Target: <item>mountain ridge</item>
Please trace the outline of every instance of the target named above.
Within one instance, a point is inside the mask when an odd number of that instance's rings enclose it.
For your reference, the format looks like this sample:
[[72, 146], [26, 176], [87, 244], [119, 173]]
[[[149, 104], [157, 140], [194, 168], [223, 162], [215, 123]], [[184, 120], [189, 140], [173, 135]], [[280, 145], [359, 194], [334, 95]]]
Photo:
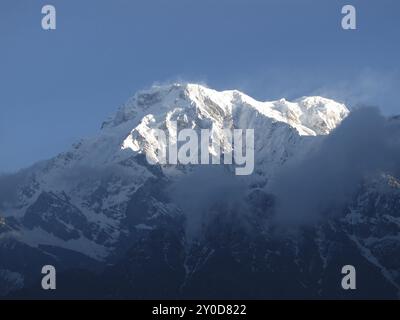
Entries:
[[[311, 152], [350, 114], [345, 105], [323, 97], [302, 97], [291, 102], [284, 99], [268, 102], [260, 102], [236, 90], [216, 91], [197, 84], [170, 84], [138, 92], [110, 118], [104, 122], [98, 135], [81, 141], [64, 153], [24, 171], [23, 176], [8, 180], [13, 196], [0, 200], [0, 256], [17, 255], [30, 257], [36, 263], [53, 263], [65, 273], [77, 265], [86, 270], [101, 270], [107, 279], [114, 278], [112, 270], [120, 268], [132, 270], [132, 278], [115, 280], [120, 283], [136, 281], [142, 292], [129, 288], [140, 297], [152, 294], [140, 278], [154, 284], [150, 278], [157, 272], [161, 272], [160, 281], [168, 283], [169, 294], [199, 295], [202, 291], [200, 280], [209, 277], [203, 272], [209, 268], [220, 274], [220, 266], [212, 261], [230, 261], [239, 268], [244, 268], [250, 277], [252, 268], [271, 281], [269, 273], [289, 272], [295, 284], [295, 292], [304, 292], [297, 285], [299, 280], [311, 283], [307, 294], [315, 294], [321, 289], [312, 276], [295, 269], [309, 259], [298, 257], [308, 251], [314, 253], [319, 282], [330, 267], [329, 242], [340, 248], [342, 242], [350, 245], [347, 257], [355, 256], [366, 271], [373, 267], [374, 285], [381, 286], [380, 281], [392, 274], [385, 263], [377, 264], [364, 257], [368, 243], [364, 244], [363, 233], [353, 234], [355, 211], [343, 212], [350, 220], [332, 222], [332, 226], [318, 226], [310, 241], [301, 242], [310, 237], [307, 230], [301, 238], [287, 238], [288, 248], [273, 237], [273, 227], [270, 223], [273, 214], [274, 198], [268, 191], [269, 181], [290, 161], [296, 161]], [[230, 166], [224, 166], [219, 172], [212, 166], [203, 167], [198, 175], [192, 166], [150, 165], [145, 158], [146, 152], [153, 152], [157, 147], [150, 135], [152, 128], [161, 128], [173, 135], [171, 121], [178, 122], [178, 128], [209, 129], [219, 138], [224, 128], [255, 129], [255, 171], [253, 175], [232, 184]], [[34, 271], [26, 269], [27, 262], [23, 257], [12, 261], [0, 260], [1, 274], [10, 276], [10, 287], [16, 283], [15, 291], [21, 289], [22, 282], [29, 288], [38, 276]], [[395, 213], [390, 213], [392, 220], [373, 216], [382, 223], [382, 228], [393, 228], [397, 220]], [[387, 201], [397, 201], [397, 192], [391, 193], [397, 184], [392, 183]], [[286, 271], [276, 267], [285, 262], [286, 255], [292, 259]], [[236, 183], [240, 186], [229, 195], [225, 190]], [[397, 242], [392, 239], [391, 250], [397, 251]], [[194, 223], [196, 236], [190, 235]], [[207, 183], [214, 178], [218, 179], [218, 183]], [[396, 274], [389, 280], [396, 284]], [[249, 227], [255, 235], [247, 235]], [[171, 196], [171, 189], [180, 191]], [[254, 259], [248, 256], [247, 251], [253, 253]], [[168, 278], [176, 279], [176, 283], [169, 282]], [[190, 194], [182, 196], [188, 188]], [[331, 234], [341, 238], [339, 242]], [[237, 205], [239, 197], [243, 204]], [[366, 208], [356, 207], [360, 212]], [[385, 271], [382, 277], [379, 268]], [[368, 226], [372, 233], [377, 231]], [[179, 197], [187, 199], [183, 203]]]

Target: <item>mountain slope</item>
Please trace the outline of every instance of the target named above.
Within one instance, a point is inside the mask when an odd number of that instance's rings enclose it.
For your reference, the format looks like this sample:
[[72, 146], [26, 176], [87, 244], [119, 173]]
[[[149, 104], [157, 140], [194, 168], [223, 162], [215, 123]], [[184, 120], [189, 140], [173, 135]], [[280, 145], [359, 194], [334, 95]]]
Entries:
[[[16, 187], [14, 203], [2, 203], [2, 211], [5, 217], [20, 218], [22, 222], [22, 241], [26, 235], [27, 244], [57, 241], [66, 248], [79, 251], [90, 247], [90, 255], [97, 259], [108, 254], [108, 248], [118, 239], [121, 228], [120, 222], [129, 199], [147, 180], [160, 174], [168, 176], [173, 174], [173, 168], [162, 167], [159, 174], [156, 168], [146, 164], [144, 159], [138, 160], [142, 152], [153, 153], [149, 128], [171, 128], [170, 122], [174, 120], [179, 122], [179, 129], [186, 127], [199, 129], [210, 128], [219, 138], [223, 128], [255, 128], [256, 151], [257, 173], [261, 175], [269, 175], [301, 146], [306, 143], [301, 140], [301, 136], [314, 135], [322, 132], [327, 133], [337, 125], [348, 113], [346, 107], [333, 101], [319, 97], [303, 98], [293, 103], [282, 100], [274, 102], [259, 102], [237, 91], [219, 92], [194, 84], [155, 87], [147, 91], [138, 93], [109, 120], [103, 124], [100, 134], [96, 137], [84, 140], [74, 145], [71, 150], [24, 172], [23, 183]], [[51, 240], [46, 239], [48, 233], [56, 238]]]
[[[299, 237], [288, 236], [283, 239], [275, 239], [271, 223], [274, 199], [268, 192], [268, 183], [288, 160], [295, 161], [318, 147], [321, 140], [339, 125], [349, 112], [345, 105], [320, 97], [304, 97], [292, 102], [284, 100], [260, 102], [236, 90], [219, 92], [196, 84], [172, 84], [139, 92], [104, 123], [98, 135], [75, 144], [70, 150], [54, 158], [22, 171], [16, 175], [0, 178], [9, 180], [13, 186], [6, 199], [0, 198], [0, 255], [11, 259], [0, 259], [0, 268], [16, 289], [33, 286], [40, 274], [37, 270], [41, 264], [53, 264], [68, 276], [72, 292], [77, 289], [70, 280], [72, 270], [79, 268], [102, 274], [100, 295], [120, 297], [170, 297], [207, 296], [207, 287], [203, 288], [203, 283], [212, 283], [211, 274], [221, 276], [229, 266], [232, 272], [215, 289], [215, 297], [227, 296], [231, 287], [227, 284], [240, 273], [247, 279], [236, 282], [246, 296], [251, 285], [261, 297], [273, 297], [274, 290], [282, 296], [316, 296], [333, 294], [322, 290], [334, 284], [325, 276], [340, 255], [352, 256], [371, 274], [372, 282], [380, 291], [395, 294], [399, 284], [397, 265], [389, 266], [390, 262], [378, 263], [372, 257], [387, 257], [386, 252], [397, 251], [397, 239], [380, 237], [378, 242], [352, 231], [354, 210], [362, 210], [359, 205], [341, 221], [333, 221], [330, 227], [322, 226]], [[173, 121], [178, 122], [178, 128], [210, 129], [215, 137], [221, 138], [223, 128], [255, 129], [255, 173], [249, 177], [232, 179], [232, 166], [206, 166], [198, 170], [192, 166], [148, 165], [145, 155], [154, 155], [158, 146], [151, 134], [151, 129], [160, 128], [175, 136]], [[397, 238], [398, 231], [397, 218], [390, 209], [385, 221]], [[279, 290], [277, 279], [289, 277], [294, 281], [290, 288]], [[262, 277], [275, 285], [267, 290], [255, 284]], [[305, 272], [304, 268], [309, 262], [315, 267]], [[160, 282], [165, 284], [165, 292], [159, 292]], [[119, 285], [110, 289], [107, 280]], [[339, 250], [344, 244], [350, 247], [344, 251]], [[77, 284], [79, 273], [72, 273]], [[382, 242], [390, 244], [382, 249]], [[372, 231], [370, 223], [365, 227]]]

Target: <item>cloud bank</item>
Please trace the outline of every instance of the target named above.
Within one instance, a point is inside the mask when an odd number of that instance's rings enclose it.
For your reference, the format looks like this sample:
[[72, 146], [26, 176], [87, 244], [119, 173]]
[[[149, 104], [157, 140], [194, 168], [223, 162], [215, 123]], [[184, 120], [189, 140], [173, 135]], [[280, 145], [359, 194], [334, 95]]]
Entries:
[[335, 131], [326, 136], [317, 150], [297, 163], [291, 163], [284, 167], [273, 181], [271, 189], [277, 200], [276, 207], [276, 218], [279, 223], [298, 225], [314, 223], [327, 216], [339, 213], [354, 194], [365, 177], [382, 171], [398, 175], [400, 155], [400, 119], [389, 120], [382, 116], [378, 108], [360, 108], [349, 115]]

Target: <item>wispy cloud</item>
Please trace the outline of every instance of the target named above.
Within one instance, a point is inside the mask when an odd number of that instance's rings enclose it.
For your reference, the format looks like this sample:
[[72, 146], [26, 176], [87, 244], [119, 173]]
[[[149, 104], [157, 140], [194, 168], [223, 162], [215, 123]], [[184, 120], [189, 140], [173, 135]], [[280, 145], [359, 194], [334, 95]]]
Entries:
[[339, 213], [353, 196], [366, 176], [377, 173], [381, 171], [390, 173], [398, 174], [398, 165], [400, 158], [400, 126], [398, 121], [389, 121], [381, 115], [377, 108], [362, 108], [355, 111], [333, 132], [324, 138], [319, 148], [300, 162], [290, 163], [275, 178], [271, 187], [272, 193], [276, 195], [277, 201], [276, 213], [278, 221], [287, 224], [306, 224], [313, 223], [330, 214]]

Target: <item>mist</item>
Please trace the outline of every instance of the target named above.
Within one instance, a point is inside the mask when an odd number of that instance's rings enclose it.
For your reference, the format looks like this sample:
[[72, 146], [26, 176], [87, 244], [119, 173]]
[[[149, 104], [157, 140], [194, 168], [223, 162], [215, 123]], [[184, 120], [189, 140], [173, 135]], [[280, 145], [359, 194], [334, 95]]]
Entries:
[[297, 163], [288, 163], [277, 175], [271, 185], [271, 191], [276, 197], [276, 222], [286, 225], [305, 225], [317, 222], [324, 218], [340, 213], [345, 205], [350, 201], [366, 177], [384, 172], [398, 175], [400, 152], [400, 121], [395, 119], [390, 120], [384, 117], [377, 108], [365, 107], [354, 111], [345, 119], [339, 127], [323, 139], [319, 148]]
[[245, 192], [245, 187], [243, 183], [243, 178], [234, 175], [221, 165], [196, 166], [191, 173], [181, 177], [173, 183], [169, 193], [172, 201], [183, 211], [186, 221], [186, 234], [189, 241], [201, 237], [202, 226], [206, 225], [211, 220], [209, 214], [214, 206], [221, 205], [226, 209], [238, 208], [243, 205]]

